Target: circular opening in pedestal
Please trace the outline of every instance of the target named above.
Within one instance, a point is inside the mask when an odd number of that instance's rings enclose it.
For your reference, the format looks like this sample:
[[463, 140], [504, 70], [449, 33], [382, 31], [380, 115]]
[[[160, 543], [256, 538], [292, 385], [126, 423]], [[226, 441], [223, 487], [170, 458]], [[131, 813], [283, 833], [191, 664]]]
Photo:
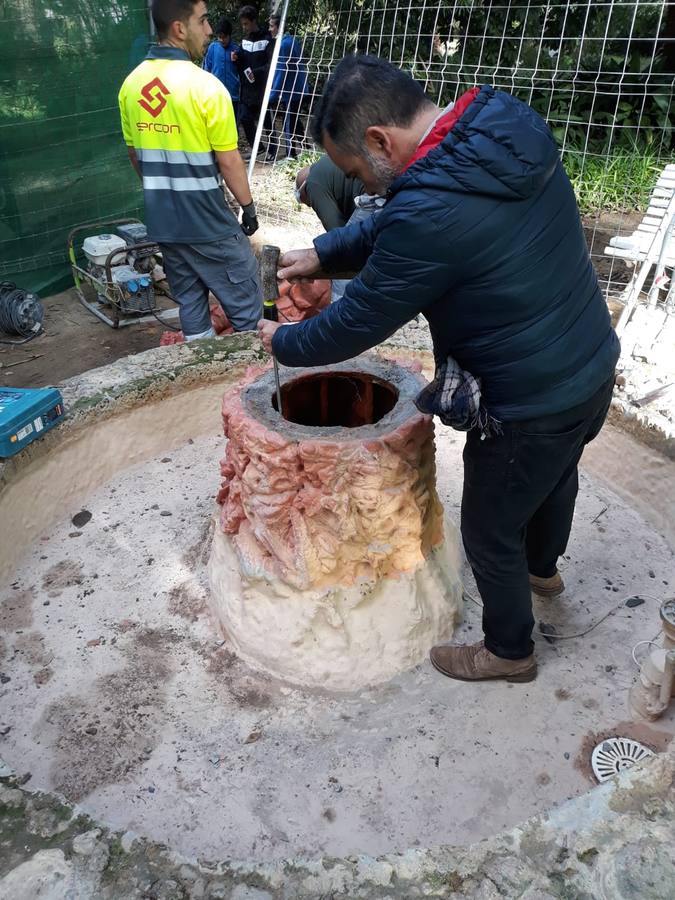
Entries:
[[[340, 372], [306, 375], [282, 386], [282, 416], [289, 421], [300, 425], [320, 427], [336, 426], [353, 428], [376, 423], [395, 407], [399, 395], [398, 390], [391, 384], [365, 373], [350, 373]], [[272, 406], [278, 411], [277, 397], [275, 393], [272, 398]]]

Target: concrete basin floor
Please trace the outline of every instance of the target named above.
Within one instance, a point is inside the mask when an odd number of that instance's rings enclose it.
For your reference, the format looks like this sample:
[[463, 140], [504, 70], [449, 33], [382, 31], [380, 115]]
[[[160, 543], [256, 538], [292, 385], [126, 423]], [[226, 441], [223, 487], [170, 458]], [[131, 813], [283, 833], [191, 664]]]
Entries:
[[[71, 520], [81, 509], [64, 509], [61, 523], [43, 535], [29, 551], [11, 586], [0, 595], [0, 756], [20, 774], [30, 773], [29, 787], [60, 792], [98, 818], [199, 857], [272, 859], [300, 854], [373, 854], [441, 844], [470, 844], [590, 788], [589, 755], [598, 734], [627, 733], [662, 750], [675, 729], [673, 713], [651, 727], [628, 723], [627, 693], [637, 671], [630, 652], [634, 644], [658, 634], [658, 600], [673, 593], [673, 555], [666, 541], [633, 509], [608, 488], [584, 474], [572, 542], [564, 568], [568, 594], [555, 601], [535, 601], [536, 617], [563, 632], [581, 631], [624, 598], [640, 593], [653, 597], [635, 609], [622, 608], [584, 638], [550, 644], [537, 637], [540, 675], [531, 685], [464, 684], [441, 677], [427, 662], [387, 683], [349, 696], [304, 692], [247, 670], [213, 631], [206, 612], [208, 536], [224, 440], [214, 432], [137, 467], [99, 489], [84, 505], [92, 518]], [[440, 426], [437, 431], [439, 493], [452, 519], [458, 520], [462, 437]], [[480, 639], [480, 608], [469, 602], [457, 640]]]

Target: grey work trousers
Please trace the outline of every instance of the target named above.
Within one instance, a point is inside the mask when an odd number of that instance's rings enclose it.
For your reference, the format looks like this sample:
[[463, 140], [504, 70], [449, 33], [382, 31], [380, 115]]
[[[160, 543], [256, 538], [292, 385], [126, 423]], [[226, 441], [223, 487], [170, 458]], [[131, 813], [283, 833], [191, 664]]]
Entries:
[[179, 305], [181, 326], [186, 339], [212, 334], [208, 297], [211, 291], [220, 303], [235, 331], [254, 330], [258, 321], [262, 316], [262, 292], [258, 275], [258, 266], [247, 237], [239, 230], [217, 241], [192, 245], [180, 243], [161, 244], [164, 268], [171, 291]]

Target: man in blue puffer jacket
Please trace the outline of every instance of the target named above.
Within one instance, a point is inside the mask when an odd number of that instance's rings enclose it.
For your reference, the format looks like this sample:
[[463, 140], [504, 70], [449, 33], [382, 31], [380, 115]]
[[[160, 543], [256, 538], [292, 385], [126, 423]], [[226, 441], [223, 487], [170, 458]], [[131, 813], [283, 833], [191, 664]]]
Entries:
[[430, 660], [445, 675], [465, 680], [530, 681], [536, 676], [531, 591], [550, 598], [565, 589], [556, 566], [569, 538], [578, 486], [577, 466], [585, 445], [599, 433], [610, 405], [619, 346], [588, 253], [574, 194], [548, 127], [533, 110], [510, 95], [486, 86], [466, 92], [454, 106], [440, 111], [411, 78], [381, 59], [364, 56], [344, 59], [326, 86], [314, 123], [314, 136], [346, 175], [362, 179], [369, 193], [387, 194], [387, 202], [378, 217], [319, 236], [311, 249], [284, 254], [280, 277], [297, 278], [325, 272], [363, 269], [339, 301], [298, 326], [258, 323], [264, 345], [288, 366], [322, 365], [350, 358], [381, 342], [421, 312], [429, 321], [439, 377], [436, 395], [424, 402], [451, 424], [468, 431], [464, 454], [464, 488], [461, 517], [462, 538], [483, 602], [484, 641], [474, 645], [433, 647]]
[[223, 84], [230, 94], [236, 122], [238, 119], [238, 109], [240, 94], [240, 79], [236, 64], [232, 59], [232, 53], [236, 54], [241, 51], [239, 45], [232, 42], [232, 23], [226, 18], [222, 16], [216, 27], [214, 40], [209, 46], [203, 61], [202, 67], [216, 76]]

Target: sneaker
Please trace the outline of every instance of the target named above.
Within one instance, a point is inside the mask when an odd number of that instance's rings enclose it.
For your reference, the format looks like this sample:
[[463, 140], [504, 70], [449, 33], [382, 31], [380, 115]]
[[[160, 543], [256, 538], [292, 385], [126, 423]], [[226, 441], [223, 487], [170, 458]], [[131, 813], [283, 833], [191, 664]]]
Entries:
[[530, 574], [529, 577], [530, 586], [533, 593], [543, 598], [550, 598], [558, 596], [564, 592], [565, 586], [560, 574], [557, 570], [553, 576], [546, 578], [541, 577]]
[[533, 654], [523, 659], [511, 660], [498, 657], [485, 648], [483, 641], [472, 645], [437, 645], [430, 650], [430, 661], [437, 670], [448, 677], [458, 680], [467, 681], [502, 680], [513, 683], [530, 682], [536, 678], [537, 664]]

